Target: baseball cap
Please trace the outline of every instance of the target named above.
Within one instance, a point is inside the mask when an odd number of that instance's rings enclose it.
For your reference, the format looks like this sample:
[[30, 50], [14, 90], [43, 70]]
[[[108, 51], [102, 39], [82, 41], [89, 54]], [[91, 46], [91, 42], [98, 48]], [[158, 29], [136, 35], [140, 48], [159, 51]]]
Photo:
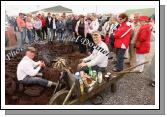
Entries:
[[148, 21], [149, 19], [149, 17], [147, 16], [140, 16], [139, 20], [142, 21]]

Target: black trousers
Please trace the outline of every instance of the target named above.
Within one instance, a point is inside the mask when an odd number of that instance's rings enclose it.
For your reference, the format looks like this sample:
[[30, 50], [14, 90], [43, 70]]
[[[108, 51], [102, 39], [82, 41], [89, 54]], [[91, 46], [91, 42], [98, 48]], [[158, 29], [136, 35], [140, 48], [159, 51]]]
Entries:
[[[88, 39], [90, 43], [94, 43], [93, 39], [91, 34], [88, 33], [86, 38]], [[93, 47], [90, 47], [88, 46], [89, 51], [92, 52], [93, 51]]]
[[122, 71], [123, 69], [124, 60], [124, 56], [126, 51], [126, 49], [118, 48], [116, 49], [117, 59], [116, 69]]
[[46, 34], [46, 37], [48, 35], [47, 32], [47, 27], [42, 27], [42, 36], [44, 40]]
[[37, 36], [39, 37], [39, 40], [43, 40], [42, 37], [42, 30], [40, 29], [36, 29]]
[[83, 39], [81, 38], [85, 38], [84, 33], [83, 31], [83, 33], [79, 33], [79, 35], [82, 37], [79, 37], [78, 41], [80, 53], [86, 53], [87, 47], [86, 49], [86, 45], [82, 44], [81, 40]]

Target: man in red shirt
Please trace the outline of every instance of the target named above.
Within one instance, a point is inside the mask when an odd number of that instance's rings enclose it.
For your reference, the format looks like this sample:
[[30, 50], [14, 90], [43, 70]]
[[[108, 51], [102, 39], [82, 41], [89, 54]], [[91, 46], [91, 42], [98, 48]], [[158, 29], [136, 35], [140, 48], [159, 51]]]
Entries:
[[26, 25], [24, 19], [23, 21], [24, 15], [23, 13], [19, 13], [19, 17], [16, 19], [19, 31], [21, 36], [20, 39], [21, 40], [19, 46], [21, 49], [25, 43], [26, 35]]

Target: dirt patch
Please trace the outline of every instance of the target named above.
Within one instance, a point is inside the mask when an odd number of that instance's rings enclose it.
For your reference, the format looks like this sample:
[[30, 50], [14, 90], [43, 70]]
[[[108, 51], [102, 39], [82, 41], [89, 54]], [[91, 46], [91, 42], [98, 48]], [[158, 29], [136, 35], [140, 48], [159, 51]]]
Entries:
[[[44, 105], [48, 103], [51, 97], [54, 90], [53, 88], [44, 88], [40, 86], [35, 85], [31, 86], [25, 86], [17, 81], [16, 70], [17, 70], [17, 66], [20, 61], [23, 57], [24, 56], [24, 52], [22, 52], [15, 57], [10, 60], [11, 61], [6, 60], [5, 63], [5, 100], [5, 104], [8, 105]], [[37, 55], [35, 58], [36, 62], [38, 60], [44, 60], [47, 66], [43, 69], [41, 70], [43, 73], [43, 77], [46, 79], [56, 82], [59, 80], [60, 75], [60, 71], [52, 68], [52, 60], [58, 57], [61, 57], [65, 59], [68, 67], [70, 67], [72, 72], [76, 72], [77, 70], [77, 64], [79, 63], [79, 59], [80, 59], [86, 56], [87, 55], [81, 54], [79, 53], [78, 46], [72, 43], [63, 44], [59, 43], [55, 43], [53, 44], [37, 44], [33, 45], [37, 50]]]

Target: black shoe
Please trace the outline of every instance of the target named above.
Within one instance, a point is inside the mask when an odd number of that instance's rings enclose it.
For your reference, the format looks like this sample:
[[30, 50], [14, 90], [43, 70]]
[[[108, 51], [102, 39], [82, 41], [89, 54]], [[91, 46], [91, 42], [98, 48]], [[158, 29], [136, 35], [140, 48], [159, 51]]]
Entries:
[[151, 85], [153, 87], [155, 87], [155, 81], [153, 81]]
[[119, 72], [123, 70], [119, 70], [115, 68], [113, 68], [112, 71], [117, 72]]

